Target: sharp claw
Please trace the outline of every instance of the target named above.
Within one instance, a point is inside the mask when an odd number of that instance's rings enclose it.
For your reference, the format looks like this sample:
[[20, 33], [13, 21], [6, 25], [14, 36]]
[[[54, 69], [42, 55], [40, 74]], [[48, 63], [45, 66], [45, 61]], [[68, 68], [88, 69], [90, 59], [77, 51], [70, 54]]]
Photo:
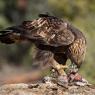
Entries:
[[66, 88], [68, 88], [68, 80], [67, 75], [62, 75], [64, 76], [59, 76], [58, 79], [58, 83], [57, 81], [58, 85], [62, 86]]

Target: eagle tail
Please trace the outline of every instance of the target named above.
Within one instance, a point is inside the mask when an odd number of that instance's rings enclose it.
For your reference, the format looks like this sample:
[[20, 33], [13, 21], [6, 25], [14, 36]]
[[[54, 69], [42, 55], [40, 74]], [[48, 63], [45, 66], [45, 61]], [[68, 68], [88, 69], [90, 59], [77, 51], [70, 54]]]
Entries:
[[0, 32], [0, 41], [1, 43], [10, 44], [14, 43], [18, 40], [20, 40], [20, 37], [21, 33], [20, 29], [15, 26], [11, 27], [9, 27], [1, 31]]

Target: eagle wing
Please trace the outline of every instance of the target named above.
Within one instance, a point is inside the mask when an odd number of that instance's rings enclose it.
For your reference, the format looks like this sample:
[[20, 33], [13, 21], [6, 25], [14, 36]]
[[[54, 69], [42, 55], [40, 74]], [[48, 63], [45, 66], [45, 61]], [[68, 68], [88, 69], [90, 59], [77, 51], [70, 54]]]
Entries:
[[35, 42], [39, 44], [48, 45], [56, 47], [60, 46], [67, 45], [71, 44], [74, 40], [75, 38], [74, 39], [74, 34], [72, 32], [68, 27], [68, 23], [67, 22], [60, 19], [56, 17], [52, 16], [48, 16], [40, 15], [40, 18], [37, 19], [32, 21], [24, 21], [21, 25], [10, 27], [4, 30], [0, 31], [0, 41], [4, 43], [10, 43], [8, 44], [12, 43], [25, 40], [25, 39], [35, 43]]
[[73, 33], [68, 26], [70, 25], [67, 23], [67, 22], [60, 19], [56, 17], [50, 16], [41, 16], [40, 18], [33, 21], [29, 23], [27, 22], [28, 21], [24, 22], [24, 26], [28, 26], [28, 28], [30, 31], [30, 32], [28, 31], [29, 34], [27, 35], [31, 40], [34, 39], [39, 40], [37, 41], [41, 43], [40, 44], [53, 46], [57, 47], [60, 46], [67, 45], [71, 44], [74, 40], [75, 38]]

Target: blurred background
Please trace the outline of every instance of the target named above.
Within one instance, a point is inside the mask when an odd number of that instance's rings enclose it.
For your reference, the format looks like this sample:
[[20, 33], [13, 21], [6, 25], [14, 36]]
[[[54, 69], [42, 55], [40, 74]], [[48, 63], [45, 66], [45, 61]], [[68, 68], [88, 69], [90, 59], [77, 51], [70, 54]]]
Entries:
[[[95, 0], [0, 0], [0, 30], [9, 26], [19, 24], [24, 20], [30, 20], [35, 19], [37, 18], [39, 13], [44, 13], [48, 12], [52, 15], [69, 20], [72, 24], [78, 28], [83, 32], [87, 39], [87, 51], [85, 60], [80, 70], [81, 75], [86, 78], [89, 82], [95, 84]], [[41, 67], [41, 66], [33, 65], [33, 60], [35, 53], [35, 47], [33, 44], [29, 43], [25, 43], [8, 45], [2, 44], [0, 42], [0, 84], [5, 83], [27, 82], [30, 82], [41, 79], [42, 77], [48, 73], [48, 69], [45, 73], [45, 69], [43, 69], [39, 72], [37, 68]]]

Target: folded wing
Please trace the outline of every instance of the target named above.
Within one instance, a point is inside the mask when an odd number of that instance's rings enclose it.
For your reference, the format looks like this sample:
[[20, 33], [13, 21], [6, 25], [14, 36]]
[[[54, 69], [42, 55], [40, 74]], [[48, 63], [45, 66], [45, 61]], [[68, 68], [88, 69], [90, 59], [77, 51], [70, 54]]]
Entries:
[[35, 42], [39, 44], [49, 45], [52, 46], [56, 47], [64, 45], [68, 45], [72, 43], [73, 42], [75, 38], [74, 39], [74, 34], [72, 32], [68, 27], [68, 23], [58, 18], [57, 17], [40, 15], [40, 18], [32, 21], [25, 21], [20, 25], [7, 28], [1, 31], [0, 32], [0, 41], [3, 43], [10, 44], [16, 42], [22, 41], [24, 40], [28, 40], [35, 43]]

